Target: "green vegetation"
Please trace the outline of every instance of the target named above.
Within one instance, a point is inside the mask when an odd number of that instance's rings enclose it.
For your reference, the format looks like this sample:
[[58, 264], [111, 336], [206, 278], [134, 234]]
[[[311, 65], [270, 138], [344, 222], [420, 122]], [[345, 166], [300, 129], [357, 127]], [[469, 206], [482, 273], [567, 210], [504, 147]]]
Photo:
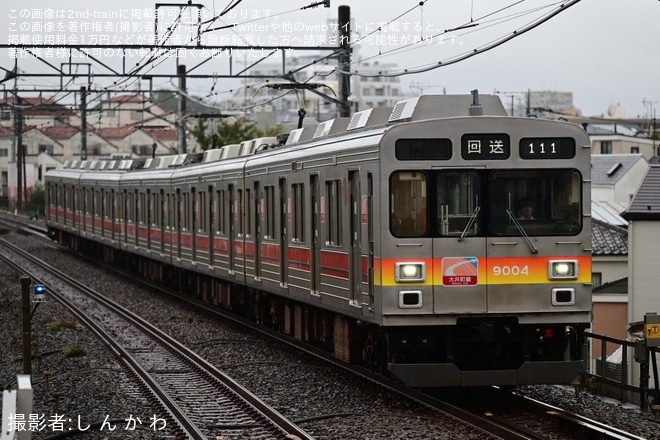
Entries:
[[45, 198], [46, 196], [44, 187], [40, 183], [36, 183], [34, 187], [29, 195], [25, 208], [30, 218], [37, 218], [45, 213]]
[[59, 331], [63, 329], [73, 329], [73, 330], [77, 329], [77, 326], [76, 322], [60, 321], [50, 325], [49, 328], [50, 331], [55, 332]]
[[62, 353], [62, 357], [66, 359], [68, 358], [75, 357], [79, 357], [86, 356], [88, 352], [85, 348], [79, 345], [73, 345], [68, 348]]
[[217, 124], [215, 130], [209, 130], [207, 123], [205, 119], [200, 118], [190, 132], [195, 138], [202, 151], [220, 147], [226, 145], [239, 143], [243, 141], [261, 137], [276, 136], [282, 132], [283, 128], [281, 125], [263, 130], [258, 129], [256, 124], [239, 119], [232, 122], [224, 121]]

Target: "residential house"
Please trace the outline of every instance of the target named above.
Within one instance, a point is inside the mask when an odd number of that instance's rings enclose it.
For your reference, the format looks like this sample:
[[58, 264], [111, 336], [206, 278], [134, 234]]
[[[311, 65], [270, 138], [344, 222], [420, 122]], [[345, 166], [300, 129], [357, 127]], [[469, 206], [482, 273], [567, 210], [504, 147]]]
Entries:
[[614, 154], [600, 155], [596, 154], [592, 155], [591, 164], [592, 173], [591, 198], [596, 201], [605, 201], [622, 203], [627, 207], [635, 193], [639, 187], [649, 165], [645, 157], [641, 154]]
[[590, 123], [587, 127], [587, 131], [592, 141], [592, 148], [593, 154], [599, 155], [624, 154], [642, 154], [648, 161], [658, 155], [658, 147], [660, 143], [650, 138], [641, 125], [632, 124], [624, 124], [613, 121], [608, 123], [604, 122], [595, 124]]
[[88, 119], [88, 123], [97, 128], [135, 126], [166, 126], [171, 129], [176, 124], [176, 114], [166, 111], [159, 106], [147, 100], [139, 95], [117, 95], [101, 102], [100, 107], [94, 110], [98, 112], [98, 117], [94, 116], [94, 112]]
[[[660, 255], [660, 165], [653, 164], [649, 168], [641, 185], [624, 216], [628, 223], [629, 239], [628, 292], [629, 296], [628, 317], [628, 323], [644, 321], [645, 313], [660, 313], [660, 294], [658, 290], [658, 259]], [[639, 383], [638, 369], [633, 367], [629, 383]]]
[[4, 101], [0, 100], [0, 108], [1, 112], [0, 125], [10, 128], [15, 127], [15, 117], [19, 110], [23, 118], [23, 125], [41, 128], [59, 125], [64, 125], [80, 127], [80, 117], [76, 112], [64, 104], [55, 100], [38, 96], [40, 97], [21, 97], [18, 99], [11, 97]]
[[[592, 294], [593, 306], [593, 332], [615, 338], [625, 339], [627, 335], [627, 309], [628, 303], [627, 290], [618, 290], [613, 293], [612, 286], [623, 288], [622, 280], [626, 281], [625, 286], [627, 286], [628, 266], [628, 230], [622, 227], [612, 225], [593, 217], [592, 222], [592, 280], [594, 284], [594, 289]], [[594, 345], [592, 353], [594, 358], [599, 358], [601, 351], [600, 345]], [[611, 354], [617, 347], [608, 344], [607, 355]]]

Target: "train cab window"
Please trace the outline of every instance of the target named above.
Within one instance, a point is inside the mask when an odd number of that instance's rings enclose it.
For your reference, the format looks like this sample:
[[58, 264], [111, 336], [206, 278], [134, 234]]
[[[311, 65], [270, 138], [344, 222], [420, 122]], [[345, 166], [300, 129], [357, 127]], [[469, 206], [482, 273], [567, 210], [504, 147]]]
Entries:
[[437, 177], [436, 193], [437, 197], [437, 210], [436, 214], [438, 233], [442, 236], [473, 236], [480, 233], [481, 223], [479, 214], [481, 211], [483, 198], [481, 194], [482, 188], [481, 176], [477, 172], [471, 171], [451, 171], [440, 173]]
[[399, 237], [418, 237], [424, 235], [427, 229], [427, 177], [425, 173], [418, 171], [408, 171], [396, 172], [392, 174], [390, 186], [391, 190], [390, 197], [390, 226], [392, 234]]
[[492, 232], [496, 235], [518, 236], [524, 233], [528, 235], [575, 235], [582, 229], [581, 184], [582, 180], [580, 174], [575, 170], [568, 169], [536, 170], [517, 170], [495, 171], [490, 176], [490, 223]]

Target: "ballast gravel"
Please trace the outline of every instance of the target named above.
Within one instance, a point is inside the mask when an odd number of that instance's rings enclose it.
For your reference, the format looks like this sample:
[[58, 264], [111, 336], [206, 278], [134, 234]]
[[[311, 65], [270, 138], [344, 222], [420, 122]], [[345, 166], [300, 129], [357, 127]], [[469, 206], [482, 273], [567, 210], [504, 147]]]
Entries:
[[[121, 303], [196, 350], [227, 374], [264, 399], [274, 408], [299, 424], [316, 439], [426, 439], [477, 440], [491, 437], [446, 415], [422, 406], [282, 345], [136, 286], [58, 249], [40, 239], [13, 233], [1, 237], [29, 250], [54, 266], [73, 274], [84, 283]], [[34, 406], [25, 426], [34, 429], [32, 439], [66, 438], [103, 439], [174, 439], [172, 427], [163, 426], [163, 417], [118, 367], [113, 357], [101, 347], [89, 331], [75, 322], [68, 311], [54, 301], [49, 301], [35, 309], [32, 319], [32, 352], [38, 354], [32, 359]], [[520, 387], [520, 393], [649, 439], [660, 438], [660, 424], [653, 416], [630, 407], [606, 401], [590, 394], [556, 386]], [[6, 389], [16, 389], [16, 375], [23, 372], [21, 290], [16, 273], [0, 262], [0, 383]], [[223, 438], [224, 428], [208, 421], [219, 439], [249, 439], [249, 429]]]

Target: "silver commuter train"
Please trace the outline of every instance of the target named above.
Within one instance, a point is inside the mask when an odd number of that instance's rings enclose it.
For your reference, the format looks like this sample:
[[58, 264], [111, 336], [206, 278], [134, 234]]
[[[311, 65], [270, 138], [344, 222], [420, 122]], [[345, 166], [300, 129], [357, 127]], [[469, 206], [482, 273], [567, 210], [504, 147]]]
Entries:
[[[237, 310], [300, 339], [325, 348], [347, 361], [392, 374], [410, 386], [425, 387], [569, 383], [580, 373], [585, 344], [584, 332], [591, 320], [590, 142], [582, 128], [565, 122], [508, 117], [498, 96], [443, 95], [420, 97], [399, 102], [394, 108], [376, 108], [291, 132], [286, 140], [257, 139], [195, 155], [168, 156], [145, 160], [70, 162], [46, 175], [47, 222], [52, 238], [75, 249], [129, 266], [151, 279], [162, 281], [214, 304]], [[533, 218], [524, 218], [517, 212], [522, 199], [533, 208]]]

